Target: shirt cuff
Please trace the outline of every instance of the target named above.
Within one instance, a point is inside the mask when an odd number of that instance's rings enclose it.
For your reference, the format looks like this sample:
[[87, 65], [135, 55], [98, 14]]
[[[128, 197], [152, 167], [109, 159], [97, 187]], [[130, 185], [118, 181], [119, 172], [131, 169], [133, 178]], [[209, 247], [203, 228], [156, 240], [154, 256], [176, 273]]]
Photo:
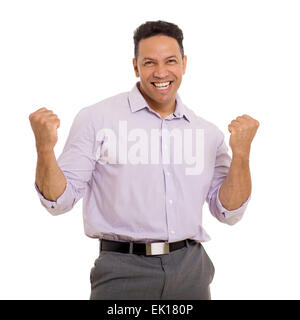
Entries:
[[233, 217], [231, 216], [242, 214], [245, 210], [251, 198], [251, 194], [248, 198], [239, 208], [233, 210], [229, 210], [223, 207], [220, 201], [219, 196], [219, 191], [221, 187], [221, 185], [218, 189], [217, 194], [217, 206], [218, 210], [225, 216], [225, 218]]
[[55, 211], [56, 207], [60, 205], [60, 204], [64, 202], [64, 198], [66, 197], [66, 192], [68, 185], [68, 180], [64, 191], [59, 197], [56, 201], [53, 201], [46, 199], [40, 191], [35, 181], [34, 186], [37, 192], [42, 205], [50, 212], [53, 211]]

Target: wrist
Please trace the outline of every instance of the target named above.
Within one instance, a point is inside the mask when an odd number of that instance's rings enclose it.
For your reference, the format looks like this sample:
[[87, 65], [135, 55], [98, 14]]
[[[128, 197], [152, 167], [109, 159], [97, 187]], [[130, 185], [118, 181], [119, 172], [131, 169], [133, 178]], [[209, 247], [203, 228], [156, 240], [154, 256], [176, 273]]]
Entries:
[[54, 154], [54, 150], [53, 148], [45, 147], [37, 147], [39, 146], [36, 147], [38, 156], [44, 157], [47, 156], [52, 155]]
[[233, 154], [232, 157], [232, 162], [237, 163], [241, 165], [249, 165], [249, 158], [250, 154], [243, 154], [237, 153], [239, 154]]
[[250, 154], [250, 149], [245, 149], [247, 150], [233, 150], [232, 153], [232, 158], [234, 158], [242, 160], [249, 160]]

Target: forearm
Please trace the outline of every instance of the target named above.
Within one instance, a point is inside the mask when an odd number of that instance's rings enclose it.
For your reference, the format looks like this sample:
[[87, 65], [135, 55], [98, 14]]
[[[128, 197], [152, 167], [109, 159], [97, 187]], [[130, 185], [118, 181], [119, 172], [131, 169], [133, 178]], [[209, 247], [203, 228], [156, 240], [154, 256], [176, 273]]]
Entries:
[[225, 209], [229, 210], [233, 210], [238, 208], [247, 200], [251, 193], [251, 178], [249, 164], [249, 157], [233, 156], [230, 168], [226, 178], [223, 183], [219, 191], [219, 198], [222, 205]]
[[43, 195], [46, 199], [52, 201], [56, 201], [59, 197], [64, 191], [66, 187], [66, 179], [64, 175], [60, 169], [57, 163], [55, 155], [53, 150], [49, 151], [39, 152], [38, 153], [36, 172], [36, 183], [39, 189]]

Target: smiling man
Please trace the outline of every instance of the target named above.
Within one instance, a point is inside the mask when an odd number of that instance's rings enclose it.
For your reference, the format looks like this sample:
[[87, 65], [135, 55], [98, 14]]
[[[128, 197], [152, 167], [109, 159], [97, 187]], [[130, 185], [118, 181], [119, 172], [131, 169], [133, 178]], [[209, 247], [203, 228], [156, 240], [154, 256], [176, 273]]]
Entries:
[[124, 92], [82, 109], [76, 116], [62, 153], [56, 161], [54, 151], [60, 121], [55, 113], [45, 108], [38, 109], [29, 116], [36, 141], [37, 163], [35, 186], [42, 205], [54, 216], [71, 210], [79, 199], [83, 198], [83, 212], [85, 235], [100, 240], [100, 253], [90, 273], [91, 289], [90, 299], [158, 299], [210, 299], [210, 284], [214, 276], [215, 268], [201, 243], [210, 240], [202, 224], [202, 208], [206, 200], [212, 215], [222, 222], [231, 225], [240, 220], [249, 202], [251, 191], [251, 181], [249, 165], [250, 147], [259, 125], [258, 121], [247, 115], [238, 116], [227, 126], [231, 134], [229, 144], [232, 150], [232, 159], [224, 140], [224, 134], [212, 123], [198, 116], [183, 103], [177, 92], [186, 69], [187, 61], [183, 48], [183, 34], [177, 25], [162, 21], [151, 21], [139, 26], [134, 33], [135, 54], [133, 65], [136, 76], [140, 79], [129, 92]]
[[183, 74], [185, 73], [187, 58], [179, 46], [178, 41], [183, 41], [179, 34], [179, 40], [172, 37], [160, 34], [139, 40], [139, 34], [136, 34], [135, 39], [136, 46], [135, 57], [133, 60], [134, 69], [137, 77], [140, 77], [140, 83], [138, 83], [138, 87], [149, 106], [160, 114], [163, 118], [171, 113], [173, 113], [175, 109], [175, 99], [177, 91], [181, 83]]

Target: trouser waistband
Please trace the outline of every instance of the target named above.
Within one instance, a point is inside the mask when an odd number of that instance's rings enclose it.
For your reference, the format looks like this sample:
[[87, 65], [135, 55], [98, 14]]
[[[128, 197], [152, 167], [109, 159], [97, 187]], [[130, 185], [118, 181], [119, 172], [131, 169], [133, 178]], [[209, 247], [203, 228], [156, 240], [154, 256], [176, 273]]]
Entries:
[[124, 253], [130, 253], [140, 255], [156, 255], [167, 254], [171, 252], [188, 246], [189, 242], [191, 242], [194, 240], [188, 239], [183, 240], [176, 242], [154, 242], [150, 243], [128, 242], [122, 242], [103, 239], [100, 239], [100, 251], [112, 251]]

